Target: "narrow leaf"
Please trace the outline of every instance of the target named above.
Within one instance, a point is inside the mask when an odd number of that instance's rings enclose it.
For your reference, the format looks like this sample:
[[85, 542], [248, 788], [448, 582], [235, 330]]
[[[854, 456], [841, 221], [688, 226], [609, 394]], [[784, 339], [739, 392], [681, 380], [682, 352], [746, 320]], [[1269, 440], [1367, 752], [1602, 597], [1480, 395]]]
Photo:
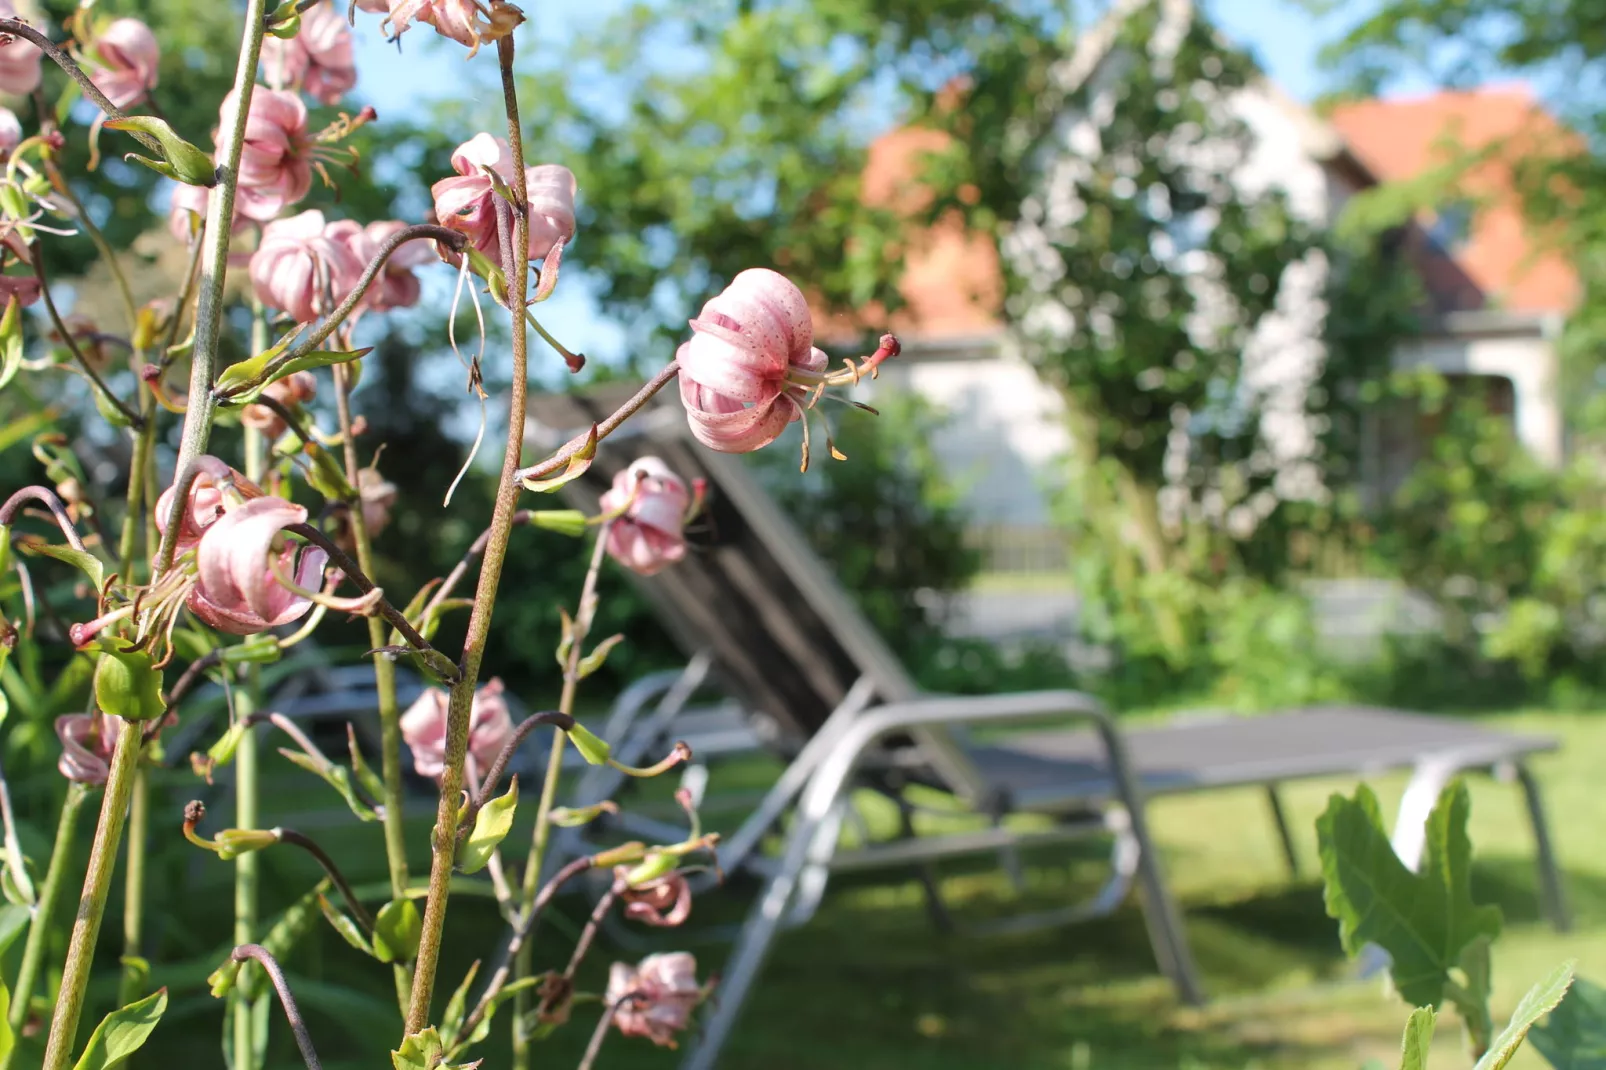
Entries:
[[577, 674], [580, 679], [584, 679], [603, 666], [611, 650], [620, 643], [624, 641], [625, 636], [621, 634], [615, 634], [602, 641], [588, 654], [579, 661], [577, 668]]
[[78, 550], [70, 546], [44, 543], [30, 543], [27, 547], [29, 552], [44, 555], [72, 565], [84, 572], [97, 591], [103, 586], [105, 567], [104, 563], [92, 553]]
[[320, 894], [316, 900], [325, 918], [351, 946], [367, 955], [377, 957], [376, 953], [357, 925], [352, 919], [330, 903], [327, 896]]
[[1558, 1070], [1606, 1070], [1606, 990], [1582, 978], [1577, 978], [1563, 1000], [1551, 1013], [1546, 1023], [1532, 1030], [1530, 1034], [1533, 1046]]
[[1536, 1022], [1562, 1002], [1573, 979], [1574, 962], [1567, 961], [1529, 990], [1519, 1003], [1507, 1026], [1495, 1040], [1488, 1052], [1477, 1063], [1474, 1070], [1504, 1070]]
[[458, 861], [463, 873], [474, 873], [485, 867], [498, 846], [511, 830], [518, 800], [518, 779], [516, 775], [511, 778], [507, 793], [486, 803], [476, 815], [475, 824], [459, 854]]
[[481, 960], [476, 960], [471, 965], [462, 982], [453, 993], [447, 1005], [441, 1021], [441, 1033], [444, 1044], [450, 1046], [454, 1043], [463, 1023], [466, 1014], [468, 993], [481, 966]]
[[1407, 1022], [1402, 1045], [1401, 1070], [1427, 1070], [1427, 1062], [1435, 1027], [1435, 1011], [1428, 1006], [1414, 1009]]
[[110, 1070], [125, 1063], [145, 1042], [156, 1027], [167, 1006], [167, 991], [165, 987], [151, 995], [108, 1014], [95, 1029], [82, 1055], [73, 1070]]
[[353, 813], [363, 821], [375, 821], [378, 816], [358, 795], [352, 783], [350, 773], [345, 767], [329, 762], [321, 762], [305, 753], [287, 748], [279, 748], [280, 753], [295, 764], [323, 779], [339, 792]]
[[582, 447], [570, 457], [563, 472], [558, 475], [545, 479], [526, 479], [522, 482], [526, 489], [536, 492], [547, 492], [556, 490], [584, 474], [589, 468], [596, 455], [598, 440], [598, 426], [593, 424]]

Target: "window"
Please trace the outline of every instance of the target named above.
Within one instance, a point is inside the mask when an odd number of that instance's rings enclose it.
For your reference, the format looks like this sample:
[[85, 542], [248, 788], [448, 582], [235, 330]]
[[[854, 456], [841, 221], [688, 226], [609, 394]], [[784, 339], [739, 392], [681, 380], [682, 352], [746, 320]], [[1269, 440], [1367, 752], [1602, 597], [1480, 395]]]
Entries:
[[1435, 213], [1435, 217], [1426, 230], [1431, 240], [1443, 251], [1456, 252], [1468, 241], [1474, 216], [1474, 206], [1468, 201], [1457, 201], [1440, 207]]

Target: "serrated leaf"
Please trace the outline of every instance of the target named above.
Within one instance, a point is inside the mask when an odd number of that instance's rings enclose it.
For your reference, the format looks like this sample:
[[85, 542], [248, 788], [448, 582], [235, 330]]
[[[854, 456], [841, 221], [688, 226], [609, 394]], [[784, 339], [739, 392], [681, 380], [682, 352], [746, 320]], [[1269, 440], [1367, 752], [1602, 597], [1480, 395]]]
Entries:
[[522, 482], [525, 488], [534, 492], [547, 492], [554, 491], [584, 474], [590, 467], [596, 455], [598, 440], [598, 427], [594, 423], [588, 433], [585, 443], [568, 460], [563, 472], [555, 476], [544, 479], [535, 479], [527, 478]]
[[75, 1065], [74, 1070], [110, 1070], [125, 1063], [145, 1042], [156, 1027], [167, 1006], [167, 991], [165, 987], [151, 995], [108, 1014], [98, 1025], [91, 1036], [83, 1054]]
[[500, 843], [511, 830], [518, 800], [518, 777], [514, 775], [505, 794], [486, 803], [476, 814], [474, 826], [459, 853], [458, 861], [462, 872], [472, 874], [485, 867]]
[[1435, 1012], [1430, 1006], [1414, 1009], [1408, 1020], [1403, 1037], [1400, 1070], [1427, 1070], [1427, 1061], [1435, 1028]]
[[1550, 1014], [1546, 1023], [1533, 1029], [1530, 1033], [1532, 1044], [1556, 1070], [1606, 1070], [1606, 989], [1582, 978], [1577, 978], [1562, 1001]]
[[30, 552], [44, 555], [74, 566], [84, 573], [97, 591], [101, 589], [104, 582], [105, 564], [93, 554], [67, 545], [40, 543], [34, 543], [27, 546]]
[[1493, 1039], [1493, 1022], [1489, 1007], [1492, 988], [1491, 944], [1489, 938], [1481, 936], [1471, 942], [1460, 957], [1459, 965], [1465, 984], [1447, 986], [1447, 996], [1454, 1004], [1466, 1027], [1473, 1050], [1487, 1050]]
[[389, 901], [378, 913], [375, 919], [372, 943], [374, 955], [382, 962], [409, 962], [416, 956], [421, 939], [422, 921], [416, 906], [409, 898]]
[[298, 766], [318, 776], [337, 790], [355, 815], [364, 821], [375, 821], [378, 815], [357, 795], [348, 769], [335, 763], [322, 762], [302, 752], [284, 748], [279, 748], [281, 754]]
[[1527, 992], [1519, 1003], [1507, 1026], [1495, 1040], [1487, 1053], [1477, 1063], [1474, 1070], [1503, 1070], [1521, 1046], [1529, 1031], [1538, 1020], [1562, 1002], [1573, 979], [1574, 962], [1568, 961], [1556, 969]]
[[374, 949], [355, 922], [331, 903], [325, 895], [320, 894], [317, 898], [319, 907], [327, 921], [351, 946], [367, 955], [377, 957]]
[[1464, 950], [1480, 936], [1495, 938], [1501, 926], [1498, 908], [1474, 904], [1470, 892], [1471, 847], [1465, 831], [1470, 803], [1464, 783], [1457, 781], [1445, 789], [1426, 824], [1426, 850], [1421, 873], [1413, 873], [1399, 860], [1386, 834], [1376, 796], [1363, 784], [1351, 800], [1335, 794], [1317, 823], [1328, 915], [1339, 921], [1342, 945], [1352, 956], [1368, 943], [1378, 944], [1391, 956], [1390, 973], [1401, 996], [1413, 1005], [1436, 1007], [1444, 1000], [1446, 985]]

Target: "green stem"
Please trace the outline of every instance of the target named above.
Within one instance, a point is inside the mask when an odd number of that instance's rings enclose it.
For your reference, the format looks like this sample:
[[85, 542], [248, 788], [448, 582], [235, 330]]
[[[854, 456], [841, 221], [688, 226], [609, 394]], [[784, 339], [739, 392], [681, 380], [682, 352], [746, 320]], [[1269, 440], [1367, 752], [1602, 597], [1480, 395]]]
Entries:
[[117, 855], [129, 805], [131, 790], [143, 745], [141, 724], [125, 722], [115, 748], [64, 966], [57, 1000], [50, 1026], [42, 1070], [65, 1070], [70, 1064], [80, 1018], [82, 1014], [96, 942], [103, 917]]
[[[135, 433], [125, 510], [120, 531], [118, 550], [119, 574], [128, 583], [134, 582], [133, 568], [135, 559], [137, 534], [145, 504], [144, 500], [149, 464], [152, 457], [156, 426], [158, 418], [154, 396], [148, 389], [141, 392], [141, 425]], [[154, 500], [151, 505], [154, 512]]]
[[[72, 783], [69, 788], [60, 816], [54, 846], [29, 930], [11, 1001], [8, 1018], [13, 1032], [20, 1031], [27, 1020], [32, 994], [44, 959], [47, 941], [64, 874], [72, 858], [76, 834], [77, 817], [89, 793], [84, 784]], [[8, 1070], [15, 1055], [15, 1047], [0, 1063], [0, 1070]]]
[[[375, 655], [373, 659], [381, 737], [383, 794], [383, 829], [392, 899], [406, 899], [409, 879], [404, 826], [400, 718], [394, 661], [385, 655]], [[358, 493], [358, 500], [348, 503], [348, 524], [353, 535], [358, 565], [371, 578], [375, 575], [371, 535], [368, 531], [360, 497], [360, 477], [350, 404], [350, 381], [345, 365], [336, 365], [333, 369], [336, 392], [337, 413], [344, 444], [345, 478]], [[404, 1015], [411, 999], [411, 975], [404, 963], [394, 965], [394, 977], [399, 1004]], [[370, 647], [376, 649], [386, 645], [388, 639], [384, 623], [376, 616], [367, 617]]]
[[[237, 946], [256, 942], [259, 910], [260, 853], [252, 851], [241, 854], [235, 860], [235, 880], [233, 941]], [[256, 730], [247, 730], [241, 738], [234, 759], [236, 805], [235, 828], [254, 829], [259, 826], [259, 742]], [[233, 1070], [257, 1070], [252, 1022], [254, 1000], [247, 995], [252, 986], [237, 983], [232, 990], [229, 1004], [233, 1039]], [[264, 477], [267, 444], [259, 428], [244, 428], [243, 453], [246, 477], [259, 485]], [[235, 715], [242, 720], [254, 714], [261, 706], [260, 666], [247, 666], [245, 685], [236, 696]], [[253, 299], [251, 341], [253, 353], [267, 347], [266, 315], [260, 301]]]
[[[511, 357], [507, 439], [497, 495], [460, 665], [461, 677], [452, 688], [449, 701], [446, 755], [433, 838], [433, 857], [419, 949], [414, 969], [412, 998], [406, 1020], [406, 1034], [418, 1033], [428, 1025], [454, 862], [460, 794], [463, 788], [472, 702], [487, 639], [521, 485], [518, 478], [521, 447], [525, 431], [528, 360], [526, 323], [523, 313], [528, 294], [528, 244], [529, 222], [523, 181], [510, 186], [515, 199], [508, 301], [510, 312]], [[511, 158], [522, 168], [524, 156], [514, 73], [514, 37], [509, 35], [497, 40]]]
[[[597, 534], [574, 620], [572, 642], [568, 653], [558, 707], [560, 713], [572, 716], [585, 640], [589, 632], [597, 599], [597, 584], [608, 535], [608, 525], [604, 524]], [[550, 831], [550, 814], [555, 804], [567, 739], [566, 733], [558, 732], [553, 742], [538, 804], [531, 851], [524, 870], [522, 903], [528, 908], [538, 893]], [[513, 1050], [512, 1070], [528, 1070], [530, 1047], [523, 1023], [531, 1007], [528, 991], [522, 988], [517, 994], [512, 1036]], [[514, 980], [529, 976], [533, 963], [531, 942], [524, 942], [515, 957]]]
[[265, 24], [266, 0], [247, 0], [243, 36], [233, 89], [235, 103], [217, 171], [218, 181], [210, 198], [204, 233], [187, 408], [175, 471], [181, 473], [206, 449], [216, 402], [212, 390], [224, 309], [224, 291], [239, 168]]
[[[129, 828], [125, 874], [123, 930], [125, 960], [141, 957], [142, 923], [145, 877], [145, 861], [149, 821], [149, 787], [147, 770], [140, 765], [135, 772], [130, 801]], [[125, 1005], [142, 997], [144, 993], [134, 991], [133, 982], [138, 978], [138, 971], [126, 964], [119, 992], [119, 1005]]]

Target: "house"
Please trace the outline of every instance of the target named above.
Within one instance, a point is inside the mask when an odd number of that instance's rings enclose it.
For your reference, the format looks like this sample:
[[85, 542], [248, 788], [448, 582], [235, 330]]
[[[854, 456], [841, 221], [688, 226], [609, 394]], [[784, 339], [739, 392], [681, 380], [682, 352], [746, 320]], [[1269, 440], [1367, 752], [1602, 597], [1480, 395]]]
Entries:
[[[1002, 248], [951, 218], [910, 239], [901, 286], [906, 306], [884, 321], [904, 341], [903, 358], [883, 369], [885, 384], [916, 391], [949, 409], [951, 421], [936, 445], [965, 486], [979, 541], [998, 571], [1056, 569], [1065, 562], [1049, 505], [1060, 459], [1071, 450], [1058, 397], [1020, 356], [1006, 326], [1000, 256], [1020, 255], [1031, 234], [1011, 234]], [[1489, 159], [1469, 172], [1465, 198], [1425, 213], [1413, 227], [1407, 245], [1430, 296], [1423, 332], [1393, 355], [1397, 367], [1430, 366], [1450, 378], [1452, 389], [1482, 395], [1493, 411], [1509, 416], [1521, 441], [1542, 461], [1559, 464], [1565, 449], [1554, 339], [1580, 288], [1568, 263], [1542, 247], [1524, 221], [1508, 166]], [[1327, 227], [1355, 193], [1384, 182], [1415, 177], [1448, 161], [1457, 149], [1476, 150], [1513, 137], [1543, 152], [1568, 135], [1522, 88], [1492, 88], [1402, 100], [1366, 100], [1339, 106], [1325, 120], [1263, 80], [1234, 94], [1230, 107], [1252, 133], [1253, 145], [1235, 180], [1280, 188], [1301, 219]], [[1278, 455], [1278, 494], [1283, 497], [1320, 493], [1320, 474], [1309, 460], [1315, 437], [1306, 423], [1304, 394], [1321, 362], [1326, 262], [1319, 255], [1288, 267], [1275, 312], [1264, 319], [1245, 352], [1245, 372], [1267, 395], [1264, 428]], [[920, 157], [945, 145], [941, 132], [909, 127], [889, 132], [870, 147], [862, 195], [871, 204], [918, 208]], [[1391, 491], [1418, 460], [1435, 428], [1411, 412], [1377, 415], [1368, 431], [1362, 483], [1375, 495]], [[1067, 64], [1095, 90], [1113, 38], [1107, 26], [1093, 32]], [[1162, 1], [1177, 17], [1191, 17], [1190, 4]], [[1062, 143], [1078, 145], [1073, 122]], [[843, 333], [865, 324], [835, 324]]]

